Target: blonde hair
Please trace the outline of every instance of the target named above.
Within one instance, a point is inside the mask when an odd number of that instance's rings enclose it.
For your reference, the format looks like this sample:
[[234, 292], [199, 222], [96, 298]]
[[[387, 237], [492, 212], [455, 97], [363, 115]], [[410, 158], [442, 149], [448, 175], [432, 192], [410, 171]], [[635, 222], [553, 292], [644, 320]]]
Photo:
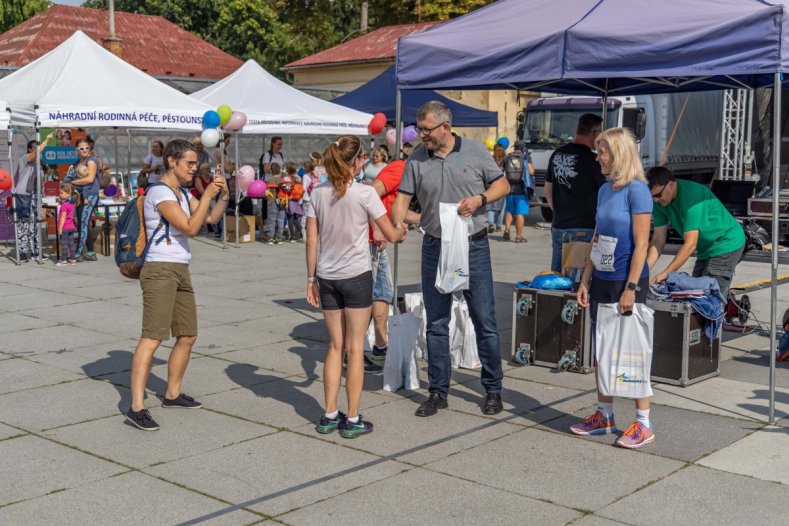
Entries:
[[603, 131], [595, 140], [595, 147], [602, 145], [607, 149], [611, 159], [611, 171], [608, 177], [613, 184], [614, 188], [621, 188], [636, 180], [647, 183], [633, 133], [628, 128], [613, 128]]

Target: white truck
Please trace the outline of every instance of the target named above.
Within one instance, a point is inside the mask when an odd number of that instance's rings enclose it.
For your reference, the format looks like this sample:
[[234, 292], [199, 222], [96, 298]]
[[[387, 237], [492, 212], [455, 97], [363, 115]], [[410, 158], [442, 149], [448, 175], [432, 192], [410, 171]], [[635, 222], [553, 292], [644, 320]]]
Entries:
[[[691, 179], [706, 184], [711, 182], [719, 169], [721, 121], [723, 102], [722, 92], [695, 92], [687, 93], [616, 97], [608, 97], [605, 128], [628, 127], [636, 136], [645, 170], [657, 165], [665, 165], [679, 177]], [[587, 112], [602, 116], [603, 99], [599, 97], [564, 97], [543, 97], [530, 101], [525, 109], [518, 114], [518, 137], [526, 142], [535, 170], [536, 197], [541, 202], [543, 218], [549, 222], [552, 218], [552, 213], [545, 203], [543, 189], [549, 157], [556, 148], [573, 140], [579, 117]]]

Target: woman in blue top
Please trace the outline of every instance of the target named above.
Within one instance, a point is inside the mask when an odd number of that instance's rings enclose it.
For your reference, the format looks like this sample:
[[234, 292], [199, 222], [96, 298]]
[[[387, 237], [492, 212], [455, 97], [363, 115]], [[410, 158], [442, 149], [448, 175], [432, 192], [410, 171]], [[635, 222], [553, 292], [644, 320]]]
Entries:
[[[82, 165], [88, 168], [87, 176], [72, 180], [70, 184], [75, 185], [80, 196], [77, 200], [77, 215], [79, 219], [79, 242], [76, 252], [77, 260], [81, 262], [88, 261], [96, 261], [93, 243], [90, 234], [90, 221], [99, 199], [98, 160], [93, 156], [91, 147], [87, 139], [83, 138], [77, 141], [77, 149], [80, 157], [75, 165], [75, 169]], [[86, 246], [88, 251], [84, 254]]]
[[[649, 271], [646, 262], [653, 202], [632, 133], [626, 128], [614, 128], [601, 133], [596, 139], [597, 159], [608, 181], [599, 189], [594, 242], [590, 255], [587, 259], [577, 297], [579, 305], [585, 308], [591, 304], [591, 318], [595, 320], [599, 303], [618, 303], [620, 314], [631, 315], [635, 303], [645, 303], [648, 289]], [[598, 392], [598, 410], [580, 423], [571, 426], [571, 432], [580, 435], [591, 435], [612, 433], [616, 431], [613, 413], [613, 399]], [[655, 440], [649, 420], [650, 397], [636, 399], [637, 419], [616, 442], [619, 447], [638, 448]]]

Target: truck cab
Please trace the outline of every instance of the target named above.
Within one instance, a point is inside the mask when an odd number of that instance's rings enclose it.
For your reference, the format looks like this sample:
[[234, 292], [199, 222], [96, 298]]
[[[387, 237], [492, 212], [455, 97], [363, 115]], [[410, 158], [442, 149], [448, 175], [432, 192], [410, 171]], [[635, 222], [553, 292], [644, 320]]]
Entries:
[[[621, 127], [629, 128], [635, 136], [645, 171], [654, 166], [665, 165], [681, 178], [688, 178], [709, 185], [718, 169], [720, 141], [720, 128], [709, 124], [719, 121], [722, 109], [722, 95], [717, 92], [706, 93], [608, 97], [604, 128]], [[549, 158], [555, 149], [573, 140], [578, 120], [585, 112], [603, 116], [603, 101], [602, 97], [542, 97], [531, 101], [518, 116], [517, 136], [527, 144], [535, 170], [535, 205], [541, 206], [543, 218], [547, 221], [552, 221], [552, 212], [547, 206], [543, 190]]]

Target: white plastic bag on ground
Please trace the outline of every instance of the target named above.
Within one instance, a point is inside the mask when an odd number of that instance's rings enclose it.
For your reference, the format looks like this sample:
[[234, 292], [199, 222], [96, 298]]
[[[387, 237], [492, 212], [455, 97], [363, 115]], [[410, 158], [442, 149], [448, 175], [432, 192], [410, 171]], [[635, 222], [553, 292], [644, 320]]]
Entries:
[[598, 387], [602, 395], [627, 398], [641, 398], [653, 396], [650, 380], [653, 343], [654, 311], [643, 304], [635, 304], [631, 316], [621, 316], [618, 311], [618, 303], [598, 304], [597, 319], [595, 330], [595, 351], [598, 364]]
[[414, 390], [419, 388], [418, 369], [415, 356], [416, 343], [419, 330], [420, 320], [412, 313], [394, 315], [389, 318], [389, 344], [383, 371], [383, 390], [394, 392], [403, 387], [408, 390]]
[[452, 315], [450, 323], [450, 350], [451, 364], [452, 368], [475, 369], [481, 367], [481, 363], [479, 359], [477, 346], [475, 329], [470, 317], [467, 302], [462, 294], [453, 296]]
[[408, 293], [404, 295], [404, 300], [406, 311], [413, 314], [420, 320], [420, 329], [417, 337], [416, 354], [416, 359], [427, 359], [427, 351], [426, 332], [427, 322], [422, 293]]
[[450, 293], [469, 289], [469, 250], [468, 237], [472, 232], [472, 221], [470, 217], [463, 217], [458, 214], [458, 205], [454, 203], [440, 203], [440, 218], [442, 231], [441, 236], [441, 252], [437, 270], [435, 285], [436, 289], [443, 293]]

